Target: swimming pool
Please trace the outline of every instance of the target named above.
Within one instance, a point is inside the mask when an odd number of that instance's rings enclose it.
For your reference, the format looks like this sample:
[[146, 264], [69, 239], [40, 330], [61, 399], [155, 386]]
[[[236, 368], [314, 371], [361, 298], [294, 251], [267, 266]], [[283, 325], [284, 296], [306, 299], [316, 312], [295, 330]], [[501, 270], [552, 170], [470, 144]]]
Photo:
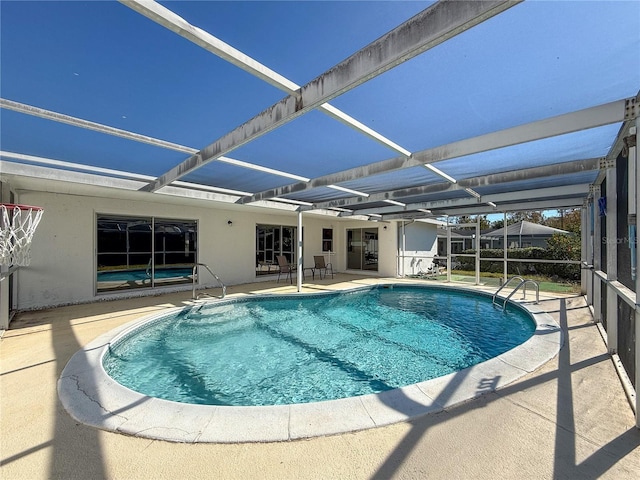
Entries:
[[[349, 432], [396, 423], [444, 409], [503, 387], [538, 368], [557, 354], [563, 342], [561, 330], [552, 317], [533, 305], [524, 305], [536, 325], [534, 334], [522, 344], [486, 361], [436, 378], [377, 393], [309, 403], [259, 406], [198, 405], [165, 400], [138, 393], [117, 383], [105, 371], [102, 363], [111, 345], [143, 324], [150, 324], [167, 313], [133, 321], [95, 339], [75, 354], [65, 367], [58, 382], [58, 394], [63, 406], [76, 421], [106, 430], [131, 435], [177, 442], [210, 442], [221, 443], [283, 441]], [[470, 289], [446, 285], [438, 288], [466, 292]], [[241, 303], [242, 298], [227, 297], [226, 304], [230, 308], [229, 300]], [[491, 295], [481, 293], [490, 306]], [[273, 295], [251, 295], [267, 300]]]
[[187, 308], [156, 319], [123, 335], [112, 342], [103, 362], [106, 372], [119, 383], [140, 393], [167, 400], [196, 404], [250, 406], [307, 403], [377, 393], [435, 378], [466, 368], [499, 355], [524, 342], [534, 333], [535, 326], [530, 316], [519, 308], [497, 309], [482, 295], [452, 290], [411, 286], [388, 286], [352, 292], [264, 298], [247, 298], [214, 305]]

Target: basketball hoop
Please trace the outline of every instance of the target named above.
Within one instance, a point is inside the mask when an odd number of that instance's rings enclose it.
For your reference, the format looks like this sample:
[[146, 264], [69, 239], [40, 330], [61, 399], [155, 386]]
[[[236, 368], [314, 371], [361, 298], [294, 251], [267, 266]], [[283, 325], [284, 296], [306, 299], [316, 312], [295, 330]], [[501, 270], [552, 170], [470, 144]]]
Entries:
[[28, 266], [31, 260], [30, 253], [30, 246], [34, 233], [43, 214], [43, 210], [41, 207], [13, 204], [0, 204], [0, 266]]

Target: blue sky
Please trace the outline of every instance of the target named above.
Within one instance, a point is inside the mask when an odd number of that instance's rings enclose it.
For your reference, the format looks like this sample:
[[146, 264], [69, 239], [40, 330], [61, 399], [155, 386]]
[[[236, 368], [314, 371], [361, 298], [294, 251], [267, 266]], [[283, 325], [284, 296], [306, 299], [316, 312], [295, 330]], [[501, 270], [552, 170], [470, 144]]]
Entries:
[[[530, 1], [513, 8], [405, 64], [333, 100], [333, 104], [413, 152], [636, 94], [640, 85], [640, 72], [630, 66], [640, 50], [638, 27], [640, 2]], [[1, 25], [1, 96], [8, 99], [201, 149], [282, 98], [284, 93], [231, 65], [116, 2], [0, 2]], [[165, 2], [166, 6], [189, 21], [299, 84], [304, 84], [426, 7], [432, 2], [239, 2]], [[239, 159], [311, 177], [397, 156], [392, 152], [318, 112], [313, 112], [229, 154]], [[183, 159], [185, 155], [2, 110], [0, 132], [3, 149], [63, 160], [159, 176]], [[196, 171], [189, 179], [207, 182], [213, 177], [224, 180], [230, 187], [244, 190], [291, 183], [217, 164]], [[462, 170], [477, 175], [472, 159]]]

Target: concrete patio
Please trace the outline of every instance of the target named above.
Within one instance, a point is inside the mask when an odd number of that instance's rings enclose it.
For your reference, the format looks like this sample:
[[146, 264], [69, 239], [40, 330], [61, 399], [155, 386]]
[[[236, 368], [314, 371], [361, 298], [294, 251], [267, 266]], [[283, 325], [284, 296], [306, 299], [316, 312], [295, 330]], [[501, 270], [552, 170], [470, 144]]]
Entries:
[[[640, 431], [611, 359], [582, 296], [542, 296], [540, 308], [554, 317], [565, 333], [565, 343], [558, 356], [535, 371], [497, 391], [414, 420], [358, 432], [289, 442], [221, 444], [181, 444], [115, 434], [77, 423], [66, 413], [57, 396], [56, 383], [63, 369], [75, 352], [98, 336], [142, 316], [191, 302], [189, 291], [164, 295], [64, 307], [18, 314], [0, 341], [1, 432], [2, 479], [180, 479], [184, 478], [269, 479], [503, 478], [508, 479], [637, 478], [640, 471]], [[398, 280], [366, 278], [340, 274], [336, 278], [304, 283], [305, 292]], [[285, 283], [265, 282], [228, 287], [228, 294], [294, 291], [295, 287]], [[455, 392], [445, 389], [443, 395], [451, 395]]]

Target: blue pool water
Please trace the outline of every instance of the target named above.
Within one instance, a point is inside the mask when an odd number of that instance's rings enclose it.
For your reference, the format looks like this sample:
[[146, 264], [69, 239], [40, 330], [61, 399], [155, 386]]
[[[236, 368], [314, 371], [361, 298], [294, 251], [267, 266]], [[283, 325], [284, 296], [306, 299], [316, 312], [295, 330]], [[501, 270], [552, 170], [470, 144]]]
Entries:
[[[97, 282], [114, 282], [143, 281], [148, 279], [151, 277], [147, 273], [146, 269], [137, 269], [133, 270], [106, 271], [98, 272], [97, 277]], [[189, 277], [192, 273], [192, 268], [166, 268], [164, 269], [156, 269], [154, 272], [155, 278], [159, 279], [179, 277]]]
[[391, 288], [377, 288], [349, 293], [240, 299], [220, 304], [185, 309], [152, 321], [114, 341], [103, 360], [106, 371], [121, 384], [146, 395], [179, 402], [216, 405], [272, 405], [313, 402], [381, 392], [448, 374], [490, 359], [526, 341], [534, 332], [535, 326], [530, 316], [518, 307], [505, 312], [492, 306], [490, 296], [456, 290], [429, 287], [395, 286]]

